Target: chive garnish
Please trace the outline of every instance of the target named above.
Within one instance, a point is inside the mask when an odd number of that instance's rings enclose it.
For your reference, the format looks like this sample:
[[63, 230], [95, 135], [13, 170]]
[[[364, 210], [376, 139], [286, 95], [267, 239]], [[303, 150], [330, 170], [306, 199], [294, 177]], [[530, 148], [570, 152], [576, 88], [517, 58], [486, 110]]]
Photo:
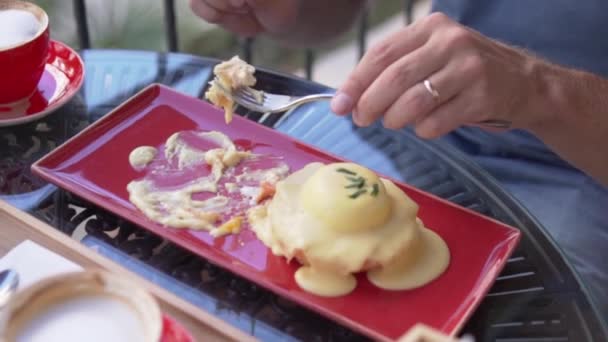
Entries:
[[371, 197], [372, 196], [376, 197], [378, 195], [379, 191], [379, 187], [377, 183], [374, 183], [373, 185], [373, 189], [371, 193]]
[[[357, 173], [345, 168], [339, 168], [335, 171], [345, 174], [345, 177], [350, 183], [343, 188], [350, 189], [356, 189], [356, 191], [348, 196], [350, 198], [355, 199], [363, 194], [367, 193], [366, 178], [358, 175]], [[379, 192], [379, 187], [377, 183], [374, 183], [372, 186], [371, 196], [376, 197]]]
[[339, 168], [335, 171], [351, 175], [356, 175], [356, 173], [352, 171], [345, 168]]
[[361, 195], [366, 193], [368, 191], [364, 189], [362, 189], [348, 196], [351, 197], [349, 198], [355, 199]]

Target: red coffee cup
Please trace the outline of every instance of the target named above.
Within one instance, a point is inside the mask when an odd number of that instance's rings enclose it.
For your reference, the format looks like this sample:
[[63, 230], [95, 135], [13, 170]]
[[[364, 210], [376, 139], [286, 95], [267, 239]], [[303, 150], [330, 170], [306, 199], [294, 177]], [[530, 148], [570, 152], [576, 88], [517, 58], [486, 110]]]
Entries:
[[[38, 83], [43, 74], [48, 54], [50, 33], [48, 16], [44, 10], [35, 4], [23, 1], [9, 1], [0, 1], [0, 14], [5, 16], [2, 20], [8, 28], [5, 32], [0, 32], [5, 37], [0, 36], [0, 83], [0, 104], [12, 103], [29, 97], [37, 88]], [[22, 40], [10, 43], [16, 36], [21, 37], [19, 30], [21, 29], [20, 25], [30, 23], [26, 20], [22, 21], [16, 19], [22, 18], [23, 11], [31, 13], [38, 20], [38, 27], [36, 32], [31, 34]], [[24, 32], [30, 32], [24, 27]], [[11, 19], [9, 24], [7, 18]]]

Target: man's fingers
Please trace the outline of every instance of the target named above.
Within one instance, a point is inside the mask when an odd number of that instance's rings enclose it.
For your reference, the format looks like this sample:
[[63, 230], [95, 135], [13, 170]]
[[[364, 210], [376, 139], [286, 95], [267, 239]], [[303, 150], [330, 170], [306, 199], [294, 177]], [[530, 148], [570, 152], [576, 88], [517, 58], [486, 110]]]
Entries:
[[422, 138], [429, 139], [437, 138], [450, 132], [467, 123], [467, 118], [474, 116], [474, 112], [477, 105], [471, 102], [471, 96], [464, 93], [460, 93], [450, 100], [441, 105], [428, 115], [423, 118], [416, 123], [415, 128], [416, 134]]
[[273, 0], [244, 0], [245, 3], [253, 9], [263, 9], [273, 5], [277, 3]]
[[391, 129], [399, 129], [409, 124], [421, 120], [433, 110], [440, 105], [438, 98], [433, 97], [427, 90], [422, 83], [419, 83], [409, 89], [395, 102], [391, 106], [386, 112], [382, 120], [385, 127]]
[[223, 12], [220, 11], [211, 6], [204, 0], [190, 0], [190, 6], [193, 12], [200, 17], [206, 21], [212, 23], [219, 23], [223, 17]]
[[222, 20], [222, 26], [227, 29], [237, 34], [244, 36], [250, 37], [262, 32], [263, 28], [257, 20], [253, 15], [227, 14]]
[[332, 111], [338, 114], [345, 114], [351, 111], [364, 92], [383, 71], [397, 60], [424, 45], [433, 31], [437, 26], [445, 24], [447, 16], [440, 14], [433, 14], [405, 28], [394, 33], [380, 43], [371, 48], [364, 56], [350, 76], [338, 91], [334, 101], [331, 102]]
[[[385, 127], [393, 129], [399, 129], [409, 124], [421, 121], [433, 111], [444, 103], [449, 101], [471, 85], [474, 80], [476, 73], [472, 71], [467, 62], [463, 62], [459, 59], [455, 59], [436, 72], [421, 80], [415, 85], [409, 89], [396, 101], [391, 105], [384, 115], [383, 122]], [[427, 79], [429, 90], [423, 82]], [[431, 91], [435, 91], [434, 95]]]
[[[357, 115], [356, 118], [356, 123], [364, 126], [369, 125], [381, 116], [385, 114], [389, 108], [412, 88], [417, 84], [443, 66], [446, 62], [447, 56], [439, 53], [430, 42], [406, 55], [392, 64], [381, 73], [364, 92], [355, 106]], [[411, 93], [416, 93], [418, 89], [411, 89]], [[425, 100], [429, 96], [424, 96]], [[436, 102], [431, 99], [431, 103]]]
[[419, 47], [424, 42], [419, 42], [420, 39], [414, 39], [405, 32], [410, 28], [406, 28], [397, 32], [373, 47], [366, 53], [342, 86], [338, 90], [336, 94], [335, 101], [331, 102], [332, 111], [338, 114], [346, 114], [353, 110], [360, 97], [373, 81], [383, 71], [390, 65], [410, 51]]
[[215, 9], [216, 10], [222, 12], [234, 12], [234, 11], [239, 8], [235, 8], [228, 0], [201, 0], [203, 1], [208, 5]]
[[264, 23], [264, 29], [270, 33], [279, 34], [290, 29], [295, 23], [298, 17], [299, 8], [300, 8], [298, 4], [302, 1], [286, 0], [245, 0], [246, 6], [248, 6], [255, 15], [259, 22]]
[[[194, 13], [210, 23], [221, 24], [225, 29], [244, 36], [253, 36], [264, 30], [252, 14], [241, 14], [234, 12], [223, 11], [209, 4], [213, 3], [218, 6], [222, 3], [223, 8], [227, 8], [227, 0], [191, 0], [190, 5]], [[246, 7], [245, 3], [243, 6]]]

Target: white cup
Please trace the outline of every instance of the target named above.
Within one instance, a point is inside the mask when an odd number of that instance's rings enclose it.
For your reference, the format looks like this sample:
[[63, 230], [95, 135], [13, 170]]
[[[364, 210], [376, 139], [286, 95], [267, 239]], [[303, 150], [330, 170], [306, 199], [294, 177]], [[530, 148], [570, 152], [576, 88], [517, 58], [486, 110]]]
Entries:
[[122, 277], [100, 270], [90, 270], [81, 272], [68, 273], [44, 279], [18, 292], [9, 303], [7, 322], [3, 341], [51, 342], [56, 341], [66, 342], [79, 341], [95, 342], [100, 341], [110, 341], [117, 342], [128, 341], [159, 342], [162, 332], [162, 315], [157, 302], [148, 292]]

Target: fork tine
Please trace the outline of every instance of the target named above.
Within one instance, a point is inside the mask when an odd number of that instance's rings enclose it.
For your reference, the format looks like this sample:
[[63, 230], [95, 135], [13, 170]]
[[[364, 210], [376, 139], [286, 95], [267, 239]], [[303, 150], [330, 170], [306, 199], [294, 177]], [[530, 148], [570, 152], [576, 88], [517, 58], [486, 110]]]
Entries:
[[221, 83], [217, 81], [213, 81], [223, 93], [237, 103], [246, 107], [251, 106], [260, 106], [256, 99], [241, 92], [241, 89], [237, 89], [231, 92], [226, 89]]
[[239, 91], [251, 97], [256, 98], [258, 98], [257, 97], [259, 93], [264, 94], [264, 92], [260, 91], [256, 91], [256, 90], [250, 87], [242, 87], [237, 89], [239, 90]]
[[255, 94], [250, 91], [247, 90], [247, 88], [239, 88], [234, 91], [235, 96], [245, 99], [252, 102], [260, 104], [264, 102], [264, 98], [263, 97], [261, 102], [260, 102]]
[[278, 108], [282, 108], [286, 106], [290, 103], [292, 102], [292, 97], [285, 95], [272, 94], [265, 97], [264, 101], [264, 105], [268, 107], [277, 109]]
[[238, 92], [238, 90], [231, 95], [232, 99], [238, 104], [250, 110], [258, 112], [266, 112], [267, 110], [263, 103], [259, 103], [256, 99], [252, 97]]
[[249, 87], [243, 87], [232, 90], [232, 92], [223, 87], [220, 81], [215, 80], [213, 81], [224, 93], [224, 94], [238, 104], [252, 111], [267, 113], [272, 113], [283, 112], [289, 109], [293, 106], [323, 98], [330, 98], [333, 94], [319, 94], [299, 97], [277, 94], [271, 94]]

